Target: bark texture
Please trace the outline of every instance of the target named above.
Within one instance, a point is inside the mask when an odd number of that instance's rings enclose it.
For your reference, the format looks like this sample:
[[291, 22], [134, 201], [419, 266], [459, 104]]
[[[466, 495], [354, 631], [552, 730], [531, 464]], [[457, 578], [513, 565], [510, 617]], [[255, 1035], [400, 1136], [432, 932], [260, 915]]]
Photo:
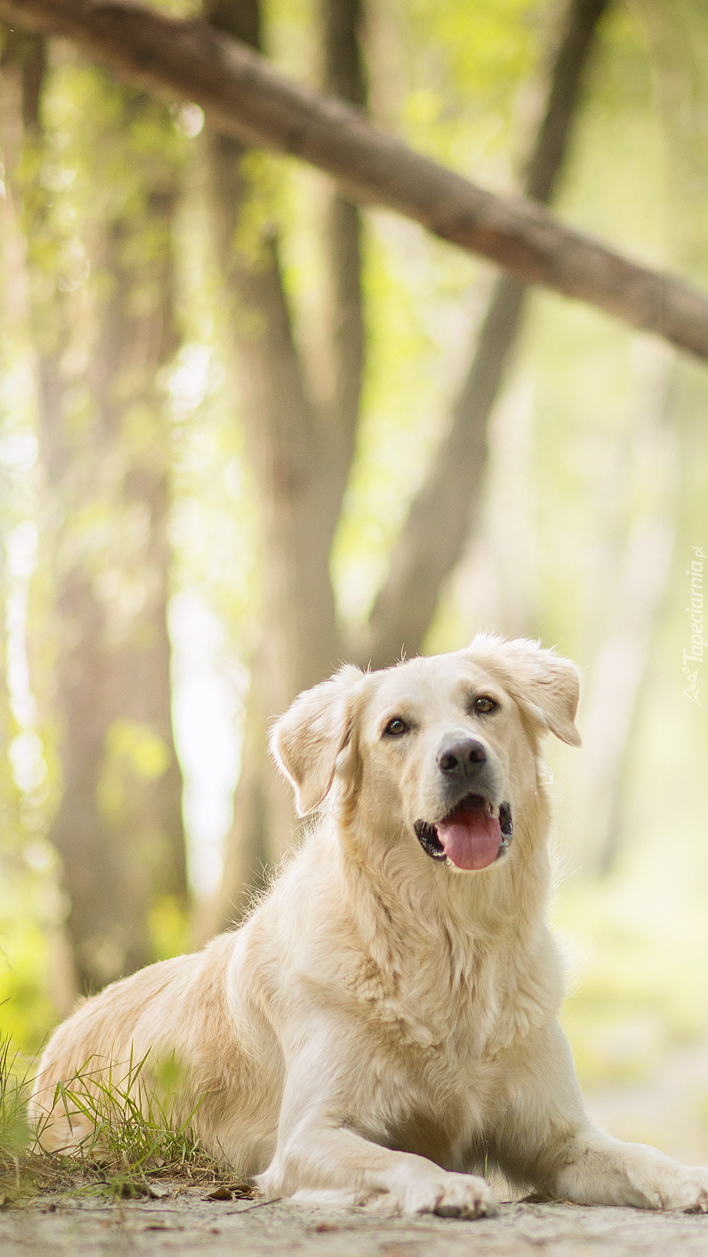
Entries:
[[0, 15], [46, 32], [63, 34], [135, 83], [200, 103], [214, 128], [246, 144], [267, 146], [294, 155], [330, 174], [353, 201], [380, 204], [414, 219], [445, 240], [491, 259], [524, 283], [538, 283], [567, 296], [587, 301], [640, 329], [654, 332], [702, 358], [708, 357], [708, 299], [679, 280], [640, 266], [584, 235], [559, 225], [550, 214], [529, 200], [496, 197], [372, 127], [358, 110], [290, 83], [247, 47], [201, 22], [177, 22], [131, 4], [94, 5], [86, 0], [0, 0]]
[[[325, 346], [329, 359], [329, 390], [315, 402], [303, 360], [296, 347], [279, 261], [278, 240], [268, 219], [257, 222], [254, 240], [252, 212], [262, 174], [259, 160], [230, 138], [211, 131], [207, 137], [215, 241], [230, 309], [230, 326], [237, 367], [234, 384], [242, 399], [241, 411], [262, 508], [262, 636], [251, 670], [242, 772], [236, 792], [234, 823], [227, 847], [225, 871], [218, 897], [196, 925], [199, 939], [241, 914], [268, 866], [281, 857], [288, 844], [293, 818], [289, 792], [275, 773], [267, 753], [268, 724], [295, 696], [337, 666], [344, 652], [339, 636], [328, 560], [349, 472], [358, 422], [364, 343], [362, 306], [359, 210], [334, 192], [325, 206], [322, 239], [330, 285]], [[320, 12], [323, 31], [323, 76], [329, 88], [361, 105], [365, 98], [365, 82], [358, 33], [361, 18], [358, 0], [324, 0]], [[221, 2], [205, 9], [212, 23], [260, 48], [260, 17], [257, 2]], [[244, 221], [250, 222], [250, 239], [244, 240]]]
[[[359, 417], [365, 346], [361, 269], [362, 264], [361, 247], [362, 225], [358, 207], [333, 189], [327, 205], [323, 233], [323, 245], [329, 288], [329, 345], [331, 356], [331, 394], [325, 419], [324, 441], [319, 452], [322, 519], [331, 547], [351, 466]], [[324, 57], [322, 84], [324, 91], [363, 109], [367, 101], [367, 82], [360, 38], [363, 17], [361, 0], [320, 0], [320, 20]]]

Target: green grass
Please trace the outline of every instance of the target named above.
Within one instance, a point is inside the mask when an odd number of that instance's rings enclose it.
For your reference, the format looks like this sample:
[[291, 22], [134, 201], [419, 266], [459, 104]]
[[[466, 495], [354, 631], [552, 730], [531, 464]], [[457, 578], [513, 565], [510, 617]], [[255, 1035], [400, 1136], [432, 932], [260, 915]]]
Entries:
[[21, 1178], [21, 1166], [29, 1141], [29, 1131], [27, 1123], [25, 1098], [29, 1077], [18, 1069], [18, 1058], [9, 1040], [1, 1040], [0, 1045], [0, 1202], [5, 1203], [9, 1193], [20, 1190]]
[[131, 1058], [123, 1069], [113, 1068], [104, 1073], [85, 1064], [71, 1079], [57, 1085], [53, 1099], [54, 1106], [72, 1118], [87, 1118], [91, 1128], [72, 1155], [42, 1151], [41, 1142], [46, 1119], [33, 1129], [26, 1117], [33, 1063], [24, 1063], [6, 1039], [0, 1046], [0, 1204], [12, 1203], [40, 1192], [69, 1193], [80, 1191], [102, 1192], [117, 1198], [164, 1195], [164, 1185], [217, 1190], [237, 1196], [251, 1195], [251, 1190], [236, 1170], [218, 1161], [202, 1147], [191, 1126], [198, 1106], [182, 1121], [176, 1120], [175, 1088], [180, 1076], [173, 1060], [163, 1065], [148, 1079], [147, 1055], [136, 1062]]

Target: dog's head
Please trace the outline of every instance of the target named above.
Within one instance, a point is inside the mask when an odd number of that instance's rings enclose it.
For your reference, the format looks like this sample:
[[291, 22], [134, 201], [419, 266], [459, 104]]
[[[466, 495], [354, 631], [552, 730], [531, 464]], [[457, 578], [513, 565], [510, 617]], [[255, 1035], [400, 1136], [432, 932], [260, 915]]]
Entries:
[[467, 649], [444, 655], [417, 658], [372, 674], [347, 666], [329, 680], [300, 695], [274, 728], [271, 746], [277, 762], [294, 786], [298, 811], [303, 816], [319, 807], [328, 795], [360, 820], [366, 832], [378, 834], [383, 842], [416, 840], [430, 859], [457, 871], [487, 869], [505, 857], [511, 847], [515, 817], [537, 792], [537, 753], [540, 736], [549, 731], [574, 746], [581, 742], [574, 724], [579, 692], [578, 671], [571, 662], [527, 640], [506, 641], [485, 635], [477, 637]]

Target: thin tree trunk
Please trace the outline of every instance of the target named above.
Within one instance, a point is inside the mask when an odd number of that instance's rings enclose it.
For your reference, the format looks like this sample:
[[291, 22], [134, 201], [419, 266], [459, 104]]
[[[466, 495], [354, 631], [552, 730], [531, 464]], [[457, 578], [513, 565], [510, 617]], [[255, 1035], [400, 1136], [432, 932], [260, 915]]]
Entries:
[[[328, 576], [329, 542], [318, 527], [317, 466], [311, 454], [320, 445], [320, 417], [315, 411], [295, 343], [281, 273], [278, 242], [269, 222], [256, 223], [254, 238], [240, 246], [239, 232], [245, 214], [252, 209], [260, 178], [239, 142], [214, 133], [207, 133], [215, 243], [229, 305], [231, 333], [237, 360], [237, 386], [242, 399], [241, 411], [251, 461], [260, 491], [264, 533], [263, 614], [270, 638], [263, 663], [271, 680], [276, 707], [288, 702], [297, 688], [318, 679], [323, 661], [336, 661], [338, 647], [333, 596]], [[247, 38], [259, 29], [257, 3], [218, 3], [212, 20]]]
[[[332, 391], [325, 420], [325, 440], [318, 451], [319, 479], [322, 508], [330, 549], [338, 521], [351, 466], [359, 418], [365, 344], [362, 289], [361, 216], [356, 206], [334, 190], [329, 195], [322, 238], [326, 273], [328, 283], [329, 347], [331, 358]], [[361, 0], [320, 0], [320, 20], [324, 57], [322, 84], [324, 92], [362, 108], [367, 104], [367, 83], [360, 39], [363, 16]]]
[[[169, 501], [169, 432], [156, 374], [174, 354], [172, 227], [177, 194], [177, 173], [168, 160], [151, 163], [151, 181], [139, 198], [94, 225], [87, 251], [92, 271], [90, 324], [98, 328], [88, 367], [82, 376], [69, 378], [64, 361], [76, 330], [87, 332], [87, 288], [72, 299], [62, 292], [61, 277], [45, 261], [54, 228], [50, 205], [36, 176], [46, 148], [40, 110], [45, 69], [41, 43], [23, 72], [23, 108], [26, 142], [35, 159], [19, 185], [30, 240], [29, 255], [31, 319], [39, 372], [40, 450], [48, 484], [43, 546], [57, 589], [54, 619], [58, 640], [55, 687], [64, 793], [49, 836], [63, 860], [63, 886], [71, 903], [67, 925], [80, 989], [90, 990], [154, 958], [148, 917], [158, 897], [167, 896], [186, 907], [186, 868], [181, 812], [181, 777], [172, 738], [166, 610], [169, 555], [166, 530]], [[167, 110], [132, 90], [106, 84], [106, 92], [120, 91], [121, 122], [128, 127], [160, 115], [167, 135], [173, 129]], [[86, 410], [72, 416], [69, 406], [82, 388]]]
[[[502, 276], [496, 283], [472, 353], [471, 366], [452, 411], [449, 430], [437, 452], [424, 483], [412, 503], [390, 561], [387, 577], [376, 599], [369, 622], [369, 635], [363, 655], [377, 668], [394, 662], [402, 653], [419, 654], [434, 615], [442, 585], [457, 564], [477, 520], [487, 459], [489, 418], [503, 386], [506, 370], [522, 324], [525, 287], [512, 277]], [[530, 156], [525, 181], [525, 195], [544, 203], [549, 202], [559, 179], [571, 137], [583, 79], [599, 23], [610, 0], [570, 0], [551, 75], [545, 113]]]
[[648, 353], [644, 380], [640, 380], [638, 412], [634, 436], [612, 481], [612, 509], [618, 520], [628, 515], [628, 498], [637, 478], [632, 466], [653, 467], [650, 498], [639, 513], [629, 511], [631, 518], [611, 551], [604, 554], [598, 577], [596, 631], [598, 640], [583, 702], [583, 753], [576, 780], [572, 848], [573, 857], [586, 872], [605, 875], [614, 866], [621, 846], [624, 801], [629, 760], [650, 654], [659, 622], [675, 542], [679, 497], [679, 441], [667, 410], [674, 391], [675, 364], [664, 354]]

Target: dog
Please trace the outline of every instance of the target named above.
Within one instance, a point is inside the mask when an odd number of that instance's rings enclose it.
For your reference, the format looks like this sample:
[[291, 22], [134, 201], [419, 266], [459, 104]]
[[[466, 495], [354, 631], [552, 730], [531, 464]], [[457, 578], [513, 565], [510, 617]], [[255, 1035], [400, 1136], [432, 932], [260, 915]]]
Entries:
[[494, 1165], [515, 1188], [547, 1199], [691, 1211], [708, 1211], [708, 1168], [691, 1169], [644, 1145], [623, 1143], [592, 1127], [584, 1111], [569, 1048], [556, 1019], [562, 996], [562, 966], [544, 917], [549, 883], [549, 807], [539, 750], [546, 733], [577, 746], [578, 671], [572, 663], [533, 642], [481, 635], [468, 648], [367, 673], [351, 665], [299, 697], [273, 728], [272, 746], [276, 761], [293, 786], [299, 815], [316, 817], [308, 835], [244, 925], [213, 940], [202, 952], [155, 964], [92, 997], [56, 1030], [43, 1055], [32, 1104], [44, 1147], [71, 1151], [92, 1134], [85, 1111], [54, 1101], [59, 1081], [70, 1079], [88, 1063], [102, 1076], [129, 1060], [175, 1058], [182, 1066], [178, 1121], [189, 1116], [203, 1146], [253, 1180], [267, 1195], [394, 1211], [474, 1218], [495, 1213], [498, 1203], [483, 1174]]

